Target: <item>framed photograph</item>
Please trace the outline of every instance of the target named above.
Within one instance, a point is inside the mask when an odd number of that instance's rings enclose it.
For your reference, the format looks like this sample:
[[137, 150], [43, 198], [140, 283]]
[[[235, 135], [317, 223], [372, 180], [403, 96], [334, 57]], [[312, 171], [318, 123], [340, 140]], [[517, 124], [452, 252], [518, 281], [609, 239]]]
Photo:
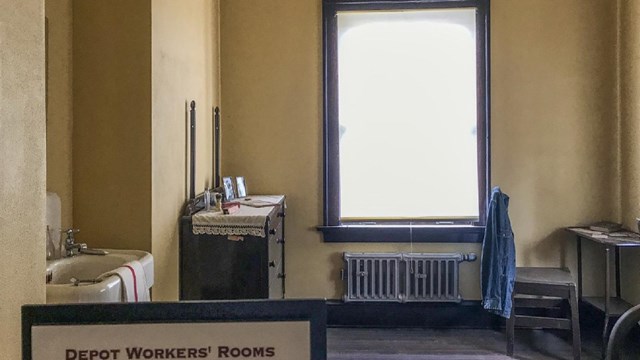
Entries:
[[233, 177], [223, 177], [224, 198], [225, 202], [233, 200], [235, 197], [233, 181]]
[[248, 195], [245, 181], [245, 179], [246, 178], [238, 176], [240, 177], [236, 177], [236, 186], [237, 196], [240, 198], [245, 197]]

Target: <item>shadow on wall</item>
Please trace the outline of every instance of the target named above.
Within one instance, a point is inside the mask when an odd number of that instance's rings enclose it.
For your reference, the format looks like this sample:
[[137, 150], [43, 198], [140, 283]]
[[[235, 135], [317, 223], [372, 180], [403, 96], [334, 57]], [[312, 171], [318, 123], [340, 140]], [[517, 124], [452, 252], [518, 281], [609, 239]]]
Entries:
[[[540, 240], [535, 242], [535, 245], [529, 248], [517, 248], [522, 253], [523, 257], [519, 257], [525, 261], [522, 263], [518, 263], [517, 266], [531, 266], [531, 264], [539, 264], [539, 266], [552, 266], [569, 267], [569, 261], [567, 261], [567, 256], [569, 256], [569, 248], [570, 244], [568, 241], [571, 237], [563, 228], [559, 228], [548, 234]], [[516, 241], [516, 247], [518, 244], [516, 239]]]
[[[334, 272], [340, 273], [340, 270], [344, 268], [343, 252], [335, 252], [330, 258], [331, 265], [330, 272], [336, 271]], [[340, 276], [331, 276], [334, 274], [330, 274], [330, 278], [335, 280], [333, 286], [337, 290], [336, 297], [340, 299], [344, 293], [344, 283]]]

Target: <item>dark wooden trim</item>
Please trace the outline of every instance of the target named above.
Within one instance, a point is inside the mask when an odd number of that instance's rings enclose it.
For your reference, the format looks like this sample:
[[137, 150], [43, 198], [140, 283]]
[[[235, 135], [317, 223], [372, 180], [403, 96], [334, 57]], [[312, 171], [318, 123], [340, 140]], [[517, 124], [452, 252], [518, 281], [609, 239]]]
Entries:
[[[323, 70], [324, 82], [323, 86], [324, 124], [324, 147], [323, 160], [324, 166], [323, 203], [323, 227], [336, 227], [341, 225], [340, 203], [339, 134], [337, 35], [337, 11], [449, 8], [472, 7], [477, 8], [477, 60], [478, 116], [477, 136], [478, 142], [478, 193], [479, 219], [473, 225], [484, 225], [486, 217], [486, 204], [490, 190], [490, 98], [489, 39], [489, 16], [490, 0], [323, 0]], [[350, 241], [344, 237], [342, 241]], [[450, 238], [456, 238], [455, 233]]]
[[259, 300], [249, 301], [156, 303], [116, 304], [29, 305], [22, 306], [22, 338], [23, 360], [31, 360], [31, 332], [34, 325], [77, 325], [100, 324], [133, 324], [156, 323], [197, 323], [218, 322], [310, 321], [310, 333], [311, 359], [315, 360], [326, 359], [326, 326], [327, 312], [325, 300], [288, 300], [266, 301]]
[[439, 1], [427, 1], [424, 0], [420, 1], [343, 1], [331, 3], [339, 11], [377, 10], [409, 10], [432, 9], [472, 7], [477, 6], [478, 1], [463, 1], [459, 0]]
[[474, 6], [484, 0], [323, 0], [324, 3], [336, 5], [349, 5], [347, 4], [364, 6], [372, 4], [382, 4], [386, 6], [392, 6], [398, 4], [405, 6], [409, 6], [413, 4], [421, 4], [425, 5], [434, 4], [447, 4], [447, 6], [457, 6], [451, 4], [458, 3], [467, 3], [474, 4], [469, 6]]
[[[491, 329], [502, 331], [506, 326], [506, 320], [483, 309], [479, 300], [466, 300], [458, 304], [452, 303], [345, 303], [339, 300], [327, 300], [327, 327], [369, 327], [392, 328], [397, 327], [412, 328], [477, 329]], [[581, 330], [593, 332], [593, 336], [597, 336], [593, 329], [602, 328], [602, 314], [593, 309], [580, 307]], [[556, 311], [546, 309], [536, 312], [532, 312], [527, 309], [521, 309], [523, 315], [531, 313], [540, 316], [556, 316], [556, 314], [548, 314], [547, 311]], [[639, 332], [640, 327], [636, 327]]]
[[340, 192], [339, 185], [340, 181], [339, 166], [339, 122], [337, 121], [339, 112], [338, 103], [338, 74], [337, 51], [337, 24], [336, 9], [333, 5], [325, 2], [323, 8], [323, 28], [324, 84], [323, 92], [324, 102], [324, 225], [338, 225], [340, 221]]
[[478, 94], [478, 124], [477, 128], [478, 150], [478, 173], [479, 177], [478, 182], [479, 208], [479, 225], [486, 225], [487, 209], [487, 201], [491, 188], [491, 181], [490, 122], [490, 38], [490, 22], [489, 16], [490, 0], [482, 0], [478, 2], [477, 11], [477, 29], [479, 30], [477, 34], [477, 50], [478, 66], [477, 70]]
[[433, 328], [499, 328], [504, 325], [500, 318], [484, 310], [479, 301], [464, 301], [460, 303], [345, 303], [341, 301], [336, 300], [327, 302], [327, 325], [333, 327], [410, 327]]
[[476, 7], [485, 0], [323, 0], [323, 4], [334, 8], [339, 11], [366, 10], [394, 10], [399, 9], [403, 10], [424, 9], [443, 8]]
[[432, 226], [395, 226], [373, 225], [344, 225], [340, 226], [319, 226], [317, 229], [322, 232], [325, 242], [361, 242], [365, 243], [378, 242], [392, 242], [396, 243], [403, 242], [428, 243], [478, 243], [482, 242], [484, 235], [484, 227], [480, 226], [442, 226], [438, 225]]
[[[493, 329], [498, 330], [506, 328], [506, 320], [483, 309], [480, 300], [466, 300], [458, 303], [346, 303], [340, 300], [327, 300], [327, 327], [406, 327], [460, 329]], [[586, 314], [581, 307], [580, 319], [585, 321], [583, 325], [584, 329], [596, 329], [602, 325], [602, 319], [594, 314]], [[557, 309], [538, 309], [518, 308], [519, 314], [527, 316], [559, 316]]]

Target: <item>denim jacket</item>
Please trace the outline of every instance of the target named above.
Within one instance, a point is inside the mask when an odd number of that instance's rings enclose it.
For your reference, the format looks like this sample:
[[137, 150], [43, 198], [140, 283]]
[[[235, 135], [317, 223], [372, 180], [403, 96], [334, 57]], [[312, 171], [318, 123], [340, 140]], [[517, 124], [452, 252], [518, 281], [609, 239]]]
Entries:
[[481, 270], [482, 302], [484, 309], [506, 318], [510, 318], [512, 307], [512, 296], [515, 278], [515, 251], [514, 236], [508, 214], [509, 196], [503, 193], [499, 187], [493, 187], [487, 213], [487, 219], [482, 250]]

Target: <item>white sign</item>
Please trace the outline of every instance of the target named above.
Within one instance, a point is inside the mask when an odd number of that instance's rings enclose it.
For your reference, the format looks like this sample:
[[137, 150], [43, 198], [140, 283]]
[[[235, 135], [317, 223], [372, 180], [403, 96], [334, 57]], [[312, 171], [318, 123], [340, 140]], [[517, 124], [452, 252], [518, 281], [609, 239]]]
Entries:
[[137, 324], [72, 325], [41, 325], [32, 327], [32, 360], [89, 360], [174, 359], [255, 359], [302, 360], [310, 358], [310, 323], [306, 321], [270, 321], [268, 322], [241, 322]]

